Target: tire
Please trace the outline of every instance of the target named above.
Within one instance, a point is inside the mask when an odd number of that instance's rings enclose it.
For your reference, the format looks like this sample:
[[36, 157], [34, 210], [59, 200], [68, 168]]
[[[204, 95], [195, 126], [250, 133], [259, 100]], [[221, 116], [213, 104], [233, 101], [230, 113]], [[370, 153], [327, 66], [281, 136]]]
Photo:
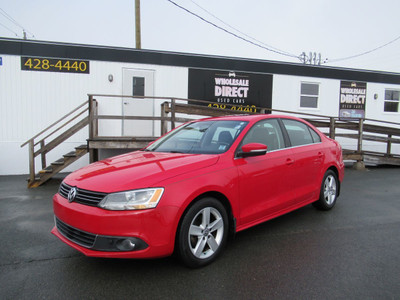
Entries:
[[336, 202], [339, 192], [339, 183], [336, 174], [332, 170], [328, 170], [325, 174], [323, 178], [320, 191], [320, 195], [319, 199], [315, 202], [313, 204], [317, 209], [326, 211], [331, 209], [335, 206]]
[[177, 247], [178, 253], [181, 259], [186, 266], [194, 268], [204, 266], [214, 261], [220, 254], [223, 250], [227, 242], [229, 226], [228, 216], [225, 207], [217, 200], [213, 198], [203, 198], [191, 206], [183, 217], [179, 230], [177, 241]]

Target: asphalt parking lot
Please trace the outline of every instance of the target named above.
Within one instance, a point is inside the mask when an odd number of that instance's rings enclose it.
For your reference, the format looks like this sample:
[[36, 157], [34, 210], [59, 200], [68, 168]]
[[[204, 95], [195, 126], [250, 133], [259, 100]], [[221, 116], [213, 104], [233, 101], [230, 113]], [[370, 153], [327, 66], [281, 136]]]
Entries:
[[2, 244], [0, 248], [0, 299], [112, 299], [116, 298], [149, 299], [400, 299], [400, 168], [382, 168], [374, 167], [365, 172], [347, 168], [340, 198], [335, 208], [329, 212], [316, 211], [311, 205], [284, 216], [237, 234], [224, 253], [216, 262], [202, 269], [188, 269], [173, 257], [154, 260], [127, 260], [88, 258], [66, 245], [49, 233], [53, 225], [52, 204], [51, 199], [61, 181], [61, 177], [35, 189], [26, 189], [25, 176], [0, 176], [0, 236]]

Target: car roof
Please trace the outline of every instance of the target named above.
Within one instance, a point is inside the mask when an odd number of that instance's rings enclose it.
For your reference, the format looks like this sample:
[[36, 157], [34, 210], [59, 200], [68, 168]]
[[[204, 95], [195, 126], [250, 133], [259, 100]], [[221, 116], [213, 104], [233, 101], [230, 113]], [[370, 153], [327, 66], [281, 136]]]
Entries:
[[285, 118], [289, 119], [302, 120], [296, 117], [287, 115], [269, 114], [255, 114], [253, 115], [232, 115], [216, 117], [201, 119], [200, 121], [218, 120], [220, 121], [224, 120], [229, 121], [227, 120], [236, 121], [241, 121], [256, 122], [260, 120], [266, 119], [277, 118]]

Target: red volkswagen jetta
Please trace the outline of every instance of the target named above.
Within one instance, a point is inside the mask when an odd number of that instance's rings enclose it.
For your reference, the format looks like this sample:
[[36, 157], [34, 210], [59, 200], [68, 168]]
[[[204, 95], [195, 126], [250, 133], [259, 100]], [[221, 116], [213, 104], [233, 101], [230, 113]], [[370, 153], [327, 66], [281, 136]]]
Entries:
[[264, 115], [234, 116], [206, 119], [187, 123], [172, 131], [142, 150], [99, 161], [70, 174], [62, 183], [58, 192], [54, 197], [55, 226], [51, 232], [65, 243], [89, 256], [128, 258], [152, 258], [166, 256], [176, 251], [187, 266], [194, 267], [203, 266], [213, 261], [222, 252], [228, 238], [232, 234], [312, 203], [319, 209], [328, 210], [334, 206], [338, 197], [344, 174], [344, 167], [341, 148], [338, 142], [327, 137], [310, 124], [300, 119], [288, 116]]

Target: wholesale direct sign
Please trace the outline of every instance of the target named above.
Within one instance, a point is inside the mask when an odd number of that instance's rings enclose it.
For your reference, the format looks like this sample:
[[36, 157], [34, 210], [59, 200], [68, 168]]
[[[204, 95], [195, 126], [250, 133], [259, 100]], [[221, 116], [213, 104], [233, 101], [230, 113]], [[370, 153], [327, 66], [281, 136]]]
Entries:
[[340, 99], [339, 114], [339, 118], [344, 119], [365, 118], [366, 96], [366, 82], [361, 82], [341, 81], [340, 90]]
[[240, 72], [213, 70], [193, 69], [189, 69], [189, 74], [188, 95], [189, 99], [200, 100], [206, 100], [214, 103], [207, 106], [225, 109], [236, 110], [246, 112], [257, 112], [257, 107], [271, 108], [272, 98], [272, 75], [266, 74], [257, 74]]

